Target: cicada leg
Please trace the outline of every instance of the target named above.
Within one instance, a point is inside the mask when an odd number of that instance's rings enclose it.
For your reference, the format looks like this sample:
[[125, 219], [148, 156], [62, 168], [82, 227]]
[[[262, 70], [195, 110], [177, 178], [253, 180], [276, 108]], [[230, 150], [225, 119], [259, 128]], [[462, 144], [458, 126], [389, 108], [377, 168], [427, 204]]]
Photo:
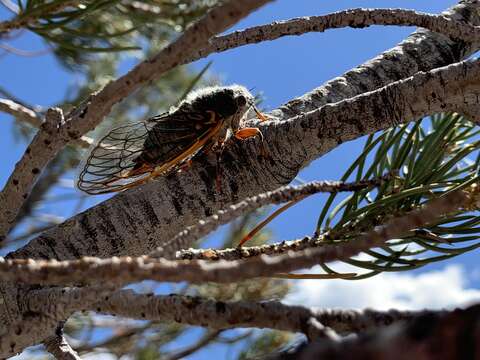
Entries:
[[245, 140], [256, 136], [259, 135], [263, 143], [263, 135], [259, 128], [256, 128], [246, 127], [241, 129], [240, 129], [234, 134], [235, 138], [236, 138], [240, 140]]
[[215, 152], [216, 158], [216, 177], [215, 181], [217, 193], [221, 193], [221, 179], [223, 175], [222, 167], [219, 165], [221, 165], [222, 157], [225, 146], [225, 142], [223, 141], [219, 141], [217, 147], [218, 145], [218, 147]]
[[255, 136], [259, 135], [261, 142], [260, 154], [265, 158], [268, 158], [268, 153], [266, 148], [265, 145], [263, 134], [259, 128], [253, 128], [248, 127], [240, 129], [234, 134], [234, 135], [236, 139], [243, 140], [245, 140]]
[[267, 115], [262, 113], [254, 106], [253, 105], [253, 109], [257, 116], [259, 120], [263, 121], [267, 121], [268, 120], [268, 116]]

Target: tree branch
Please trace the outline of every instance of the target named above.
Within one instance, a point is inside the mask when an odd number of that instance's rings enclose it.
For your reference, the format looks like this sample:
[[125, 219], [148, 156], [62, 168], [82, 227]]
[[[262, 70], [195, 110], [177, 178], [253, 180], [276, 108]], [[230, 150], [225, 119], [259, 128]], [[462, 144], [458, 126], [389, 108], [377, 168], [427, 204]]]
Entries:
[[68, 7], [77, 5], [81, 1], [77, 0], [72, 0], [68, 1], [55, 2], [51, 4], [44, 7], [43, 11], [36, 11], [35, 7], [30, 15], [29, 13], [24, 14], [20, 14], [13, 19], [8, 21], [0, 22], [0, 34], [8, 32], [13, 30], [22, 28], [30, 26], [34, 23], [45, 14], [53, 14], [62, 10]]
[[220, 330], [208, 332], [201, 338], [195, 343], [188, 347], [165, 357], [166, 360], [177, 360], [184, 359], [185, 357], [190, 355], [205, 347], [216, 339], [217, 339], [221, 332]]
[[283, 241], [279, 243], [270, 244], [266, 244], [258, 246], [229, 248], [225, 249], [196, 249], [192, 248], [179, 250], [176, 255], [176, 259], [187, 260], [228, 260], [226, 261], [245, 259], [262, 255], [277, 255], [286, 253], [290, 251], [299, 251], [309, 248], [325, 246], [328, 242], [323, 242], [321, 238], [305, 236], [304, 238], [290, 241]]
[[[0, 111], [7, 113], [13, 116], [18, 120], [26, 123], [35, 128], [41, 128], [44, 119], [40, 116], [33, 110], [23, 105], [8, 99], [0, 99]], [[86, 136], [81, 136], [81, 138], [74, 142], [82, 148], [89, 148], [93, 144], [94, 140]]]
[[32, 126], [37, 128], [41, 125], [43, 121], [40, 116], [39, 116], [32, 110], [26, 107], [11, 100], [5, 99], [0, 99], [0, 111], [7, 113], [13, 116], [17, 119], [25, 122]]
[[217, 282], [226, 283], [257, 277], [267, 277], [279, 273], [291, 271], [337, 260], [345, 260], [363, 251], [382, 245], [388, 240], [400, 237], [412, 229], [424, 226], [446, 214], [468, 206], [477, 200], [478, 194], [458, 190], [430, 201], [421, 208], [391, 220], [383, 226], [378, 227], [355, 240], [342, 245], [327, 244], [319, 248], [308, 249], [276, 256], [266, 256], [234, 261], [220, 261], [211, 263], [200, 260], [188, 261], [170, 261], [163, 258], [156, 260], [146, 256], [135, 258], [128, 257], [107, 259], [95, 258], [83, 258], [79, 260], [61, 261], [52, 260], [12, 259], [0, 261], [0, 280], [46, 285], [85, 284], [103, 284], [107, 283], [111, 286], [123, 286], [130, 283], [145, 280], [167, 281], [171, 282], [186, 281], [193, 283]]
[[[144, 325], [138, 326], [132, 326], [125, 329], [122, 327], [118, 328], [118, 323], [115, 322], [108, 327], [115, 327], [116, 329], [115, 334], [108, 338], [102, 341], [93, 344], [87, 343], [75, 346], [75, 350], [82, 355], [91, 351], [95, 349], [107, 348], [111, 346], [116, 344], [120, 344], [124, 341], [136, 335], [141, 335], [145, 331], [152, 327], [152, 323], [148, 323]], [[93, 325], [96, 327], [98, 325]]]
[[236, 31], [230, 34], [213, 38], [208, 46], [199, 51], [194, 57], [188, 59], [188, 63], [207, 56], [215, 52], [221, 52], [244, 45], [253, 44], [265, 41], [271, 41], [286, 36], [300, 35], [311, 32], [323, 32], [330, 29], [349, 27], [354, 28], [364, 28], [373, 25], [383, 25], [416, 26], [466, 42], [477, 42], [480, 37], [480, 28], [464, 23], [456, 21], [443, 15], [437, 15], [402, 9], [364, 9], [359, 8], [341, 11], [321, 16], [311, 16], [291, 19], [253, 27], [243, 30]]
[[212, 36], [225, 30], [257, 8], [272, 0], [246, 0], [241, 2], [231, 1], [212, 9], [202, 18], [191, 26], [175, 41], [166, 47], [154, 57], [139, 64], [125, 75], [107, 85], [99, 92], [91, 95], [85, 102], [65, 116], [65, 123], [53, 128], [48, 127], [42, 128], [31, 142], [22, 158], [17, 164], [0, 195], [2, 202], [10, 204], [6, 209], [0, 209], [0, 240], [5, 237], [13, 223], [23, 202], [27, 198], [32, 187], [43, 169], [68, 142], [79, 139], [83, 135], [94, 128], [110, 111], [113, 106], [144, 84], [160, 76], [180, 63], [196, 50], [205, 47]]
[[56, 359], [61, 360], [81, 360], [77, 353], [72, 349], [66, 340], [63, 334], [63, 330], [62, 325], [57, 328], [56, 334], [46, 339], [44, 343], [46, 350], [52, 354]]
[[137, 294], [130, 290], [123, 290], [117, 292], [97, 305], [96, 311], [103, 313], [137, 319], [145, 319], [162, 322], [175, 322], [186, 325], [201, 326], [216, 329], [226, 329], [242, 327], [268, 328], [287, 331], [306, 333], [308, 329], [308, 321], [313, 318], [324, 326], [328, 327], [342, 334], [354, 332], [363, 332], [370, 329], [386, 326], [399, 321], [407, 320], [419, 314], [429, 314], [430, 311], [417, 312], [413, 311], [400, 311], [392, 310], [385, 312], [369, 310], [362, 311], [329, 309], [325, 310], [289, 305], [276, 301], [254, 302], [245, 301], [227, 302], [197, 297], [174, 295], [143, 295]]
[[[111, 293], [113, 288], [108, 286], [103, 286], [100, 288], [93, 287], [83, 288], [53, 288], [34, 290], [28, 288], [24, 288], [23, 297], [18, 299], [18, 303], [14, 304], [8, 303], [3, 305], [9, 306], [10, 311], [13, 312], [14, 305], [18, 306], [16, 310], [18, 314], [14, 319], [8, 318], [2, 325], [0, 336], [0, 356], [5, 357], [19, 352], [28, 346], [39, 343], [45, 340], [46, 334], [54, 334], [58, 326], [59, 322], [64, 321], [76, 311], [93, 305], [90, 305], [99, 301], [97, 300]], [[1, 290], [5, 290], [5, 285]], [[10, 329], [6, 333], [5, 329]], [[8, 285], [13, 286], [10, 282]]]

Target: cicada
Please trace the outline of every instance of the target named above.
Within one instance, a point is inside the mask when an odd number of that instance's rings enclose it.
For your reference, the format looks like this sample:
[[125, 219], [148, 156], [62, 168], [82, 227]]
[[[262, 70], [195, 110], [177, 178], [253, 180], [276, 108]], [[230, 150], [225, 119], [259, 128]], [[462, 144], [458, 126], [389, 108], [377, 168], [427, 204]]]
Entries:
[[167, 174], [180, 169], [192, 160], [196, 155], [209, 149], [220, 152], [226, 140], [233, 136], [239, 139], [245, 139], [262, 134], [258, 128], [242, 127], [242, 122], [249, 109], [253, 109], [261, 120], [267, 119], [255, 108], [253, 95], [243, 86], [234, 85], [223, 87], [208, 87], [189, 95], [179, 105], [168, 112], [148, 119], [144, 121], [118, 127], [112, 130], [98, 142], [90, 154], [80, 175], [77, 184], [79, 189], [89, 194], [101, 194], [121, 191], [144, 183], [153, 178]]

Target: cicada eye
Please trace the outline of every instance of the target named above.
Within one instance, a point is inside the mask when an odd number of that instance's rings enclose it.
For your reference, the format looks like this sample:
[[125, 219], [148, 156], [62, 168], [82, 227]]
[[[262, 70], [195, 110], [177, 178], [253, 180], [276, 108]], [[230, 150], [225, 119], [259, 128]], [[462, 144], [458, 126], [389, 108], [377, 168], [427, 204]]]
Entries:
[[245, 106], [247, 102], [246, 98], [242, 95], [241, 95], [237, 97], [236, 98], [236, 103], [238, 107], [243, 107]]

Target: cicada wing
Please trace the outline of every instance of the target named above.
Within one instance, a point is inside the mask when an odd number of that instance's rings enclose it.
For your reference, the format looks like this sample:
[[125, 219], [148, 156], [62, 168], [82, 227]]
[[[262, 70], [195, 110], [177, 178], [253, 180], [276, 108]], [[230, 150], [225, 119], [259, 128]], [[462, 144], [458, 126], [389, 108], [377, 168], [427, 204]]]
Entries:
[[146, 121], [123, 126], [114, 129], [104, 137], [100, 141], [88, 157], [85, 165], [79, 176], [78, 185], [79, 189], [90, 194], [99, 194], [122, 191], [129, 188], [143, 183], [153, 176], [163, 175], [177, 168], [200, 151], [219, 131], [222, 123], [219, 117], [213, 112], [200, 113], [192, 112], [187, 113], [175, 112], [154, 117]]
[[143, 144], [153, 124], [149, 121], [145, 122], [139, 122], [118, 127], [112, 130], [98, 142], [91, 152], [79, 176], [77, 184], [79, 189], [90, 194], [99, 194], [120, 191], [128, 184], [136, 181], [148, 175], [146, 171], [135, 176], [127, 176], [132, 168], [136, 165], [135, 160], [143, 150]]

